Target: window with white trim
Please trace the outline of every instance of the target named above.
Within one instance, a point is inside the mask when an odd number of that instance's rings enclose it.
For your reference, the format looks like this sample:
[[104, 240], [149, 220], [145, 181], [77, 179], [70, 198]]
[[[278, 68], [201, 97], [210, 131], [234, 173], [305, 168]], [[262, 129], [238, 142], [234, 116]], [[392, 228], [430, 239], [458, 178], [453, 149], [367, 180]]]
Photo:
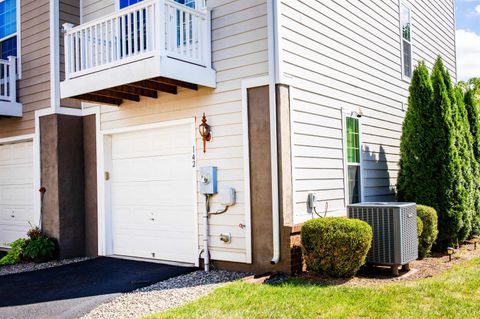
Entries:
[[402, 59], [402, 76], [405, 78], [411, 78], [412, 74], [412, 38], [411, 15], [411, 10], [406, 5], [402, 4], [400, 6], [400, 17], [401, 37]]
[[0, 2], [0, 59], [6, 59], [10, 56], [17, 56], [17, 0], [4, 0]]
[[345, 118], [346, 134], [346, 144], [347, 184], [347, 190], [348, 198], [347, 203], [350, 204], [359, 203], [361, 200], [361, 160], [360, 133], [360, 122], [358, 118], [349, 116]]

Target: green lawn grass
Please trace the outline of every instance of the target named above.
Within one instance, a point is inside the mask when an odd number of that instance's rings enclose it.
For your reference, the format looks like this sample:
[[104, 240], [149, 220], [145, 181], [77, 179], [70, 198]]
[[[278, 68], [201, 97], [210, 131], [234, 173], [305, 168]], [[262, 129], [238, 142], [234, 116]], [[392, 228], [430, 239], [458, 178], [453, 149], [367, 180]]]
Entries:
[[281, 285], [256, 285], [239, 282], [232, 283], [195, 302], [168, 312], [152, 316], [147, 318], [338, 318], [480, 318], [480, 257], [453, 268], [444, 274], [432, 278], [409, 282], [368, 287], [321, 286], [308, 283], [299, 279], [293, 279]]

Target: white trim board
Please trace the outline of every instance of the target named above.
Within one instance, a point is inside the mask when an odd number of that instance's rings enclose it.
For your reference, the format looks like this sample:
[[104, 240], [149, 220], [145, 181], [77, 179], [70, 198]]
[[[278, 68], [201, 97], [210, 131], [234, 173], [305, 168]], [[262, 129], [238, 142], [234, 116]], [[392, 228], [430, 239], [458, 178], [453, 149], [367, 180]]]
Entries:
[[[413, 32], [414, 28], [413, 21], [413, 14], [412, 5], [406, 0], [399, 0], [398, 6], [399, 12], [399, 31], [400, 35], [399, 39], [400, 41], [400, 52], [401, 74], [401, 79], [406, 82], [410, 83], [412, 78], [414, 69], [415, 67], [413, 59], [414, 46], [413, 39]], [[405, 62], [403, 49], [404, 49], [403, 41], [404, 41], [403, 37], [402, 22], [402, 6], [405, 6], [409, 10], [410, 16], [410, 41], [411, 50], [410, 55], [411, 77], [404, 75], [404, 66]]]
[[13, 136], [15, 137], [0, 138], [0, 145], [6, 144], [10, 144], [28, 141], [33, 141], [33, 140], [35, 136], [34, 134], [24, 134], [26, 135]]
[[21, 42], [22, 44], [21, 19], [21, 2], [22, 1], [18, 0], [16, 1], [17, 27], [16, 33], [17, 39], [17, 79], [21, 79], [22, 77], [22, 47]]
[[359, 129], [359, 156], [360, 164], [359, 162], [360, 170], [360, 201], [364, 203], [364, 172], [362, 140], [362, 120], [363, 116], [357, 117], [354, 116], [355, 113], [360, 113], [359, 111], [352, 108], [342, 108], [342, 128], [343, 150], [343, 161], [344, 169], [343, 167], [344, 177], [344, 201], [345, 209], [349, 205], [348, 200], [350, 191], [348, 187], [348, 165], [347, 152], [346, 119], [349, 117], [358, 119]]
[[50, 61], [50, 100], [52, 110], [57, 112], [61, 109], [60, 102], [60, 31], [59, 18], [60, 14], [59, 10], [59, 0], [49, 0], [50, 18]]

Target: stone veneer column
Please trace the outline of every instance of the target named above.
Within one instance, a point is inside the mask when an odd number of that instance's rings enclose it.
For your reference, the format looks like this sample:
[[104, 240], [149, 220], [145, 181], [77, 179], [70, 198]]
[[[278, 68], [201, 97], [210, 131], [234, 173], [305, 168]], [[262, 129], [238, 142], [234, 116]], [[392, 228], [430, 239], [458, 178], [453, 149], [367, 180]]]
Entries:
[[45, 232], [58, 240], [60, 258], [83, 256], [85, 252], [85, 202], [83, 124], [83, 118], [81, 117], [54, 114], [46, 116], [40, 118], [41, 176], [41, 185], [47, 189], [43, 197], [42, 210], [42, 227]]

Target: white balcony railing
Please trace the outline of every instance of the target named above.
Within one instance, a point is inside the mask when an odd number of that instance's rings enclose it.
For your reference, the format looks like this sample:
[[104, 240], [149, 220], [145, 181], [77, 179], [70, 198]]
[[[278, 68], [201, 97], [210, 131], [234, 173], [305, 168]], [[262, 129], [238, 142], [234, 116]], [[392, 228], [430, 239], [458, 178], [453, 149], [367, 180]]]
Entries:
[[87, 23], [74, 27], [70, 24], [65, 24], [65, 66], [66, 80], [91, 73], [155, 56], [164, 56], [200, 66], [209, 66], [211, 59], [210, 26], [210, 15], [207, 9], [198, 10], [187, 7], [171, 0], [151, 0], [141, 2], [115, 13]]
[[16, 58], [10, 55], [7, 60], [0, 59], [0, 101], [16, 103], [16, 83], [17, 79], [16, 72]]

